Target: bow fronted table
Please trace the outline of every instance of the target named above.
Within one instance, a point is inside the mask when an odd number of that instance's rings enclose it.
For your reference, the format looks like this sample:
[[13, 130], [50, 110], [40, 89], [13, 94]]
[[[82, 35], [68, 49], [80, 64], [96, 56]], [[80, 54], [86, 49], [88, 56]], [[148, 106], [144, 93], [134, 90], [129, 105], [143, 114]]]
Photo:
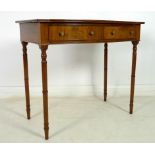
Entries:
[[28, 43], [33, 43], [38, 44], [41, 51], [42, 78], [43, 107], [44, 115], [44, 123], [45, 139], [49, 139], [49, 133], [48, 110], [48, 92], [47, 69], [47, 55], [46, 51], [47, 51], [49, 45], [53, 44], [57, 44], [86, 43], [104, 43], [104, 101], [108, 100], [107, 99], [107, 80], [108, 58], [108, 43], [113, 42], [118, 42], [131, 41], [133, 46], [131, 81], [130, 100], [129, 113], [132, 114], [133, 112], [134, 90], [135, 82], [136, 60], [137, 54], [137, 46], [140, 40], [140, 32], [141, 24], [144, 24], [144, 22], [121, 21], [99, 20], [77, 20], [47, 19], [32, 19], [34, 20], [29, 20], [15, 21], [20, 24], [20, 39], [22, 44], [23, 50], [24, 77], [25, 85], [26, 107], [27, 114], [27, 118], [30, 119], [30, 100], [29, 85], [28, 68], [27, 47]]

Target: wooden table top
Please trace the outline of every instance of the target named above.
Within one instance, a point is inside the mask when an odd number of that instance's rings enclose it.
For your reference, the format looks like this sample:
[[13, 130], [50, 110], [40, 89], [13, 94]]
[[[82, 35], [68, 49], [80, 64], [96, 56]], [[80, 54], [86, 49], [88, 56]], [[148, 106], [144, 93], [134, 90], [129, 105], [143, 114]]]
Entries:
[[30, 19], [28, 20], [24, 20], [16, 21], [16, 23], [79, 23], [83, 24], [81, 23], [86, 24], [86, 23], [89, 24], [143, 24], [146, 22], [131, 21], [123, 21], [107, 20], [96, 20], [84, 19], [86, 20], [82, 19], [84, 20], [74, 19]]

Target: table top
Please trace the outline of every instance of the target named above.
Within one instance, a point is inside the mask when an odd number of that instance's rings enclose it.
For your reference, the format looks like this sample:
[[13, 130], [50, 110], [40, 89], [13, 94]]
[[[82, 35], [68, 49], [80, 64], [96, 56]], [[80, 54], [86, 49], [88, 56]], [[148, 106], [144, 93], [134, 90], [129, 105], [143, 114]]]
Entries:
[[144, 24], [144, 22], [132, 21], [123, 21], [107, 20], [96, 20], [84, 19], [80, 20], [82, 19], [30, 19], [28, 20], [24, 20], [16, 21], [16, 23], [79, 23], [83, 24], [81, 23], [86, 24]]

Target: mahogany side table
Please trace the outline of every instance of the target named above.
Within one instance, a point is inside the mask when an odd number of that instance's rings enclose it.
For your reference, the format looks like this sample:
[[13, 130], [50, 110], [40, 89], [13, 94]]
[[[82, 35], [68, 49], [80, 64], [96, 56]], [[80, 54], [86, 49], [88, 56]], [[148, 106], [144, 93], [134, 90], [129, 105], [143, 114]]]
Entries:
[[20, 39], [22, 44], [23, 50], [24, 77], [25, 85], [26, 107], [27, 114], [27, 118], [30, 119], [30, 101], [29, 86], [28, 69], [27, 46], [29, 42], [38, 44], [41, 50], [42, 78], [43, 107], [44, 115], [44, 123], [45, 139], [47, 140], [49, 137], [48, 109], [48, 94], [47, 71], [47, 56], [46, 52], [49, 44], [61, 44], [68, 43], [66, 44], [75, 43], [104, 43], [104, 101], [108, 100], [107, 99], [107, 74], [108, 52], [108, 42], [118, 42], [131, 41], [133, 45], [132, 65], [131, 78], [130, 102], [130, 107], [129, 113], [132, 114], [133, 112], [134, 89], [135, 81], [136, 59], [137, 55], [137, 46], [140, 40], [140, 32], [141, 24], [144, 24], [144, 22], [119, 21], [97, 20], [73, 20], [51, 19], [32, 19], [34, 20], [29, 20], [15, 21], [20, 24]]

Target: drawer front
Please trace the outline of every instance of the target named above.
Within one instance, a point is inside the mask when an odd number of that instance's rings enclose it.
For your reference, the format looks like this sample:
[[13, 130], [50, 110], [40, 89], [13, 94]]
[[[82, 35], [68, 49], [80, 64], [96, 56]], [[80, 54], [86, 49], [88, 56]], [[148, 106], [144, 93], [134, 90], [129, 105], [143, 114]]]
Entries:
[[90, 26], [82, 25], [79, 26], [75, 25], [53, 25], [49, 26], [49, 40], [50, 42], [73, 41], [98, 41], [103, 40], [103, 33], [104, 31], [103, 26], [94, 26], [88, 25]]
[[114, 39], [112, 40], [123, 40], [132, 39], [136, 39], [137, 35], [137, 31], [136, 26], [108, 26], [104, 28], [104, 39], [110, 40]]

